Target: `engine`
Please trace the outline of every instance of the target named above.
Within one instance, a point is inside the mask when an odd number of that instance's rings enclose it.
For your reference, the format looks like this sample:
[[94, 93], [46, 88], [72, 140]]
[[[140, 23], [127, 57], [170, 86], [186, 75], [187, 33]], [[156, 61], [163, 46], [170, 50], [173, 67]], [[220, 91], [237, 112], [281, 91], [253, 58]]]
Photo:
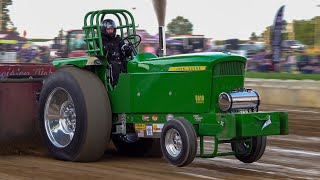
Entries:
[[258, 108], [260, 104], [260, 98], [259, 93], [251, 89], [240, 88], [232, 91], [229, 93], [224, 92], [219, 95], [219, 105], [220, 109], [224, 112], [244, 112], [242, 111], [248, 112], [252, 111], [250, 112], [258, 111]]

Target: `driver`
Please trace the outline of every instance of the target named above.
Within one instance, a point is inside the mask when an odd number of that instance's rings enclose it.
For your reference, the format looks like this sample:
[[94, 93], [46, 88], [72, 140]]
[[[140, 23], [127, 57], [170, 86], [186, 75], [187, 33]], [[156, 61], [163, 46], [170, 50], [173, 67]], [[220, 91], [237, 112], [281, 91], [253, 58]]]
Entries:
[[127, 60], [128, 57], [131, 56], [132, 52], [131, 48], [126, 44], [124, 42], [119, 35], [116, 35], [116, 25], [114, 21], [110, 19], [106, 19], [102, 21], [101, 26], [101, 30], [102, 40], [104, 51], [106, 55], [111, 68], [111, 81], [113, 86], [114, 86], [118, 83], [119, 75], [122, 72], [126, 72]]

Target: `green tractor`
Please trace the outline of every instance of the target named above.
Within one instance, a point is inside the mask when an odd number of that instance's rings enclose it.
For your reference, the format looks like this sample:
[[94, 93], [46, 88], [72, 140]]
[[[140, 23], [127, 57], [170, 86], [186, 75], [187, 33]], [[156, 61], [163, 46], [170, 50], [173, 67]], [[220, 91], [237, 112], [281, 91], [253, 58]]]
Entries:
[[[139, 53], [137, 49], [141, 39], [136, 33], [134, 19], [131, 13], [126, 10], [100, 10], [87, 13], [84, 19], [84, 28], [88, 57], [56, 59], [53, 64], [58, 70], [45, 80], [40, 96], [40, 123], [41, 133], [50, 152], [55, 158], [68, 161], [87, 162], [99, 160], [105, 152], [106, 146], [111, 140], [121, 154], [136, 156], [163, 156], [172, 164], [179, 167], [187, 165], [193, 161], [195, 157], [210, 158], [218, 156], [233, 155], [243, 163], [251, 163], [259, 160], [265, 151], [267, 140], [266, 135], [283, 135], [288, 134], [288, 114], [284, 112], [259, 112], [260, 98], [256, 91], [244, 88], [244, 78], [246, 59], [240, 56], [228, 53], [204, 53], [157, 57], [154, 53]], [[132, 58], [127, 61], [127, 72], [120, 74], [118, 84], [113, 87], [110, 82], [108, 60], [103, 52], [100, 23], [107, 15], [116, 17], [118, 24], [117, 30], [133, 50]], [[213, 137], [214, 148], [211, 153], [204, 152], [205, 137]], [[218, 152], [221, 143], [230, 143], [232, 152]]]

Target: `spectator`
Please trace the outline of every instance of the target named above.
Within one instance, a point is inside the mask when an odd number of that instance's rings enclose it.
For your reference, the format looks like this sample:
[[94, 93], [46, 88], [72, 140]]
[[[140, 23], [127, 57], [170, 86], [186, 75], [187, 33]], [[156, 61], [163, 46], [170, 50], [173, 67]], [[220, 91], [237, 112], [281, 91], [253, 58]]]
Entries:
[[296, 65], [297, 61], [296, 60], [296, 56], [292, 53], [294, 52], [289, 52], [288, 56], [287, 56], [284, 64], [285, 72], [289, 72], [290, 73], [294, 71], [295, 69], [296, 71]]
[[44, 46], [40, 48], [40, 58], [42, 63], [49, 63], [50, 57], [50, 51], [48, 47]]
[[145, 49], [144, 47], [144, 52], [148, 52], [151, 53], [156, 54], [156, 49], [150, 44], [146, 44]]
[[303, 67], [304, 67], [308, 64], [309, 60], [309, 56], [307, 55], [305, 51], [304, 51], [300, 57], [298, 59], [297, 66], [299, 71], [301, 72]]
[[267, 59], [263, 59], [260, 64], [260, 72], [268, 72], [272, 70], [272, 59], [269, 59], [265, 58]]
[[267, 72], [272, 70], [272, 56], [271, 52], [267, 52], [261, 55], [262, 58], [258, 64], [258, 71], [261, 72]]
[[177, 46], [172, 46], [172, 55], [177, 55], [182, 53], [175, 47]]
[[257, 71], [259, 67], [259, 65], [263, 62], [265, 54], [265, 52], [266, 51], [262, 50], [261, 51], [254, 55], [253, 58], [247, 61], [247, 70], [250, 71]]
[[312, 58], [307, 65], [303, 68], [302, 67], [302, 72], [305, 74], [319, 73], [320, 67], [319, 60], [318, 62], [317, 58]]

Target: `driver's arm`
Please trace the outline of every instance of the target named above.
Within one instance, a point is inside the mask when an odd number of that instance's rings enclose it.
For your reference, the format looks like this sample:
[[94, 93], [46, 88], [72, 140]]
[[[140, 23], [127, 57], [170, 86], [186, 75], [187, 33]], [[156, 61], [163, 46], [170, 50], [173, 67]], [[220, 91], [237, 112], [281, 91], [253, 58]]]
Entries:
[[129, 46], [129, 45], [124, 42], [118, 34], [117, 39], [120, 43], [119, 42], [121, 53], [122, 51], [123, 56], [127, 58], [127, 57], [131, 56], [132, 52], [132, 50]]
[[132, 52], [132, 50], [129, 46], [128, 44], [124, 43], [124, 41], [121, 41], [121, 37], [120, 39], [120, 47], [122, 52], [125, 57], [127, 57], [131, 56]]

